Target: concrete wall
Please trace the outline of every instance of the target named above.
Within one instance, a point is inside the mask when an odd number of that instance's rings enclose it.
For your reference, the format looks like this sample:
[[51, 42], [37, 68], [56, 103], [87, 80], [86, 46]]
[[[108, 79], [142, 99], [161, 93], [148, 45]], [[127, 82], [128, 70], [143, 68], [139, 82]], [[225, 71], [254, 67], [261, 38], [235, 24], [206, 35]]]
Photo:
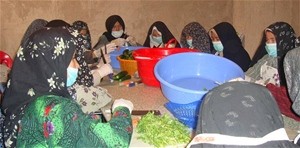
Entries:
[[192, 21], [197, 21], [201, 24], [208, 30], [216, 24], [222, 21], [227, 21], [233, 24], [237, 31], [245, 34], [245, 47], [252, 57], [260, 41], [262, 30], [270, 24], [276, 21], [285, 21], [291, 24], [299, 35], [300, 33], [300, 12], [299, 14], [300, 4], [299, 0], [247, 0], [243, 1], [237, 0], [185, 0], [180, 1], [158, 0], [122, 0], [118, 1], [114, 0], [107, 1], [103, 0], [29, 0], [25, 1], [15, 0], [0, 0], [0, 17], [1, 21], [0, 28], [1, 32], [0, 41], [0, 50], [4, 50], [14, 57], [23, 35], [29, 24], [36, 18], [43, 18], [47, 20], [57, 19], [63, 19], [68, 22], [71, 23], [77, 20], [82, 20], [88, 23], [92, 37], [93, 45], [97, 41], [98, 37], [105, 31], [105, 21], [107, 17], [113, 14], [118, 14], [124, 19], [126, 26], [126, 32], [131, 35], [135, 36], [138, 42], [143, 43], [145, 39], [149, 26], [155, 21], [160, 20], [166, 23], [166, 24], [178, 40], [181, 32], [186, 24]]
[[298, 0], [260, 0], [262, 1], [256, 0], [237, 1], [234, 2], [233, 11], [233, 23], [236, 29], [237, 30], [245, 34], [245, 47], [248, 52], [251, 56], [254, 55], [255, 51], [259, 44], [261, 40], [261, 36], [264, 29], [274, 22], [279, 21], [284, 21], [288, 23], [293, 27], [295, 31], [298, 36], [300, 35], [300, 1]]

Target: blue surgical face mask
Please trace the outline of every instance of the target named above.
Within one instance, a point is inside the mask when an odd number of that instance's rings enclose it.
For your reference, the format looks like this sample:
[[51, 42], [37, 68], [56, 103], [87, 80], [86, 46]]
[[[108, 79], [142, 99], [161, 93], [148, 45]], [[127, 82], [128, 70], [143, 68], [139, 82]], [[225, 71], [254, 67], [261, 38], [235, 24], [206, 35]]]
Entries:
[[112, 33], [111, 33], [113, 37], [118, 38], [119, 38], [123, 35], [124, 31], [122, 30], [118, 30], [120, 31], [112, 31]]
[[187, 40], [186, 40], [189, 47], [190, 47], [194, 46], [192, 45], [193, 39], [189, 39]]
[[213, 45], [214, 49], [219, 52], [223, 51], [224, 48], [221, 42], [222, 41], [216, 41], [211, 43], [213, 43]]
[[266, 44], [265, 48], [269, 56], [273, 57], [277, 57], [277, 44], [275, 43], [266, 43]]
[[68, 67], [67, 70], [67, 76], [68, 74], [67, 79], [67, 87], [69, 87], [75, 83], [78, 75], [78, 69], [76, 68]]
[[162, 37], [160, 36], [158, 37], [152, 36], [152, 41], [158, 44], [161, 44], [162, 42]]

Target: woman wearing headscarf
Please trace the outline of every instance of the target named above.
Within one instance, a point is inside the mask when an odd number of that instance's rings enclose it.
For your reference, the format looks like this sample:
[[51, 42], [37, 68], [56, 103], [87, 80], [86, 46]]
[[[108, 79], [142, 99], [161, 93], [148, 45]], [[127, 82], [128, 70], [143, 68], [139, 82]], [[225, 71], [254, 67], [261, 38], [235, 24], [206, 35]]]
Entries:
[[105, 23], [106, 31], [100, 36], [98, 41], [94, 47], [92, 48], [95, 50], [97, 50], [105, 45], [110, 44], [108, 43], [113, 43], [117, 46], [120, 47], [124, 45], [125, 43], [126, 42], [130, 44], [132, 46], [136, 46], [137, 44], [134, 37], [127, 35], [125, 31], [125, 24], [122, 18], [118, 15], [112, 15], [108, 17]]
[[274, 97], [275, 97], [278, 104], [282, 113], [283, 114], [288, 117], [292, 118], [300, 122], [300, 88], [299, 90], [300, 84], [300, 74], [299, 76], [300, 70], [299, 64], [300, 60], [300, 47], [288, 51], [285, 57], [283, 65], [285, 77], [286, 77], [286, 86], [277, 87], [277, 86], [270, 84], [267, 85], [267, 87], [272, 93]]
[[65, 21], [60, 19], [56, 19], [49, 21], [46, 25], [45, 27], [59, 27], [63, 26], [70, 27], [71, 25]]
[[[107, 91], [107, 90], [99, 86], [101, 78], [111, 73], [113, 73], [112, 68], [109, 64], [105, 64], [93, 70], [90, 69], [85, 59], [85, 51], [89, 51], [91, 50], [86, 50], [85, 45], [85, 38], [80, 33], [78, 29], [74, 29], [74, 26], [71, 27], [76, 31], [74, 33], [78, 34], [77, 37], [77, 43], [80, 48], [77, 48], [75, 52], [75, 58], [79, 64], [80, 67], [77, 74], [76, 81], [73, 85], [68, 85], [69, 92], [74, 100], [81, 106], [84, 113], [89, 113], [93, 114], [95, 112], [99, 111], [100, 108], [108, 104], [112, 99], [111, 95]], [[48, 24], [48, 27], [55, 28], [63, 28], [71, 25], [66, 22], [64, 23], [58, 23], [63, 26], [56, 25], [52, 26]], [[62, 22], [63, 20], [57, 21], [52, 21], [52, 24], [57, 24], [54, 22]]]
[[203, 26], [197, 22], [191, 22], [184, 27], [181, 34], [181, 38], [180, 41], [181, 47], [185, 48], [189, 48], [199, 50], [200, 52], [211, 53], [211, 48], [210, 50], [211, 45], [210, 44], [210, 40], [209, 36], [207, 32]]
[[283, 60], [287, 52], [295, 47], [296, 38], [295, 33], [293, 29], [288, 23], [284, 22], [275, 22], [266, 28], [264, 32], [265, 32], [264, 36], [265, 40], [265, 50], [266, 50], [268, 54], [263, 56], [258, 62], [245, 73], [247, 77], [249, 77], [251, 82], [255, 82], [264, 85], [271, 83], [277, 86], [284, 85], [286, 81], [285, 78], [283, 70]]
[[[175, 47], [180, 48], [180, 45], [176, 39], [165, 24], [164, 23], [160, 21], [156, 21], [151, 25], [149, 29], [144, 43], [143, 46], [153, 48], [159, 48], [164, 47], [168, 48]], [[169, 47], [166, 47], [168, 42], [172, 42]], [[174, 44], [175, 42], [175, 46]]]
[[113, 106], [113, 118], [106, 124], [83, 113], [77, 103], [71, 99], [67, 86], [75, 82], [79, 65], [74, 57], [74, 53], [78, 47], [75, 30], [64, 28], [46, 28], [38, 31], [31, 35], [28, 40], [21, 44], [14, 62], [6, 91], [1, 105], [5, 115], [4, 127], [4, 141], [6, 147], [127, 147], [131, 138], [132, 130], [130, 112], [133, 106], [131, 102], [123, 99], [116, 100]]
[[249, 67], [251, 60], [249, 55], [243, 46], [241, 40], [237, 34], [236, 30], [234, 28], [230, 23], [226, 22], [221, 22], [212, 28], [209, 32], [210, 37], [212, 41], [213, 46], [215, 50], [215, 54], [223, 57], [228, 59], [232, 61], [241, 67], [243, 71], [247, 71]]
[[74, 22], [73, 21], [72, 27], [80, 33], [84, 39], [83, 44], [84, 44], [84, 48], [87, 50], [91, 50], [92, 46], [91, 48], [91, 38], [90, 31], [87, 24], [88, 23], [78, 20]]
[[43, 28], [44, 27], [45, 27], [48, 22], [49, 21], [47, 21], [43, 19], [35, 19], [35, 20], [30, 23], [32, 24], [30, 24], [25, 32], [21, 41], [21, 43], [25, 42], [26, 39], [32, 34], [36, 31]]
[[286, 148], [299, 147], [289, 141], [290, 140], [284, 128], [283, 120], [277, 105], [271, 93], [264, 87], [257, 84], [246, 82], [227, 82], [211, 90], [205, 97], [200, 108], [196, 131], [196, 135], [191, 142], [188, 147], [194, 148], [195, 147], [200, 148], [204, 147], [225, 148], [232, 148], [243, 147], [247, 148], [270, 147], [277, 147]]
[[299, 47], [292, 50], [287, 53], [284, 59], [284, 70], [286, 78], [286, 82], [290, 98], [293, 103], [292, 106], [292, 108], [294, 111], [299, 117], [300, 119], [300, 74], [300, 69], [299, 65], [300, 61], [300, 47]]

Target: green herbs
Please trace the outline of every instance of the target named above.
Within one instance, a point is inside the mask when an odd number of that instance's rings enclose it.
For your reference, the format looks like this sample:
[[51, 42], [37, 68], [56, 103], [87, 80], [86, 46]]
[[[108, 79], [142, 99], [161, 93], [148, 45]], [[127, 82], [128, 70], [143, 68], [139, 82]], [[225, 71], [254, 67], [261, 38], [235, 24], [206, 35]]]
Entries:
[[121, 55], [120, 56], [121, 59], [130, 60], [134, 60], [132, 53], [134, 51], [126, 49], [122, 52], [124, 53]]
[[165, 114], [166, 115], [158, 116], [153, 114], [155, 113], [149, 113], [145, 115], [144, 115], [138, 123], [137, 126], [137, 133], [139, 133], [138, 139], [140, 139], [147, 143], [148, 143], [155, 146], [156, 147], [162, 147], [181, 144], [186, 144], [188, 143], [190, 139], [190, 135], [187, 127], [185, 126], [177, 120]]

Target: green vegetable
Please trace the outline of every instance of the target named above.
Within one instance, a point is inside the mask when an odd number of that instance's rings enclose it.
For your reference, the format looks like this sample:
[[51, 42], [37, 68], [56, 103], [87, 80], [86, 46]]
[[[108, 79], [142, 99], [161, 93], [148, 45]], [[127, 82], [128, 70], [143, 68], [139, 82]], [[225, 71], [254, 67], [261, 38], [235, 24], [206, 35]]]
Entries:
[[121, 55], [120, 56], [121, 59], [132, 60], [134, 60], [132, 53], [134, 51], [126, 49], [122, 52], [124, 53]]
[[118, 80], [126, 76], [128, 73], [127, 71], [122, 71], [117, 74], [113, 76], [114, 81], [115, 80]]
[[118, 80], [120, 82], [124, 81], [125, 80], [131, 79], [131, 75], [127, 75], [123, 77]]
[[161, 116], [157, 116], [152, 112], [153, 113], [148, 113], [141, 118], [137, 125], [137, 133], [139, 133], [138, 138], [145, 142], [155, 146], [156, 147], [162, 147], [181, 144], [187, 144], [190, 140], [190, 135], [187, 127], [185, 126], [177, 120], [165, 114], [165, 115]]

